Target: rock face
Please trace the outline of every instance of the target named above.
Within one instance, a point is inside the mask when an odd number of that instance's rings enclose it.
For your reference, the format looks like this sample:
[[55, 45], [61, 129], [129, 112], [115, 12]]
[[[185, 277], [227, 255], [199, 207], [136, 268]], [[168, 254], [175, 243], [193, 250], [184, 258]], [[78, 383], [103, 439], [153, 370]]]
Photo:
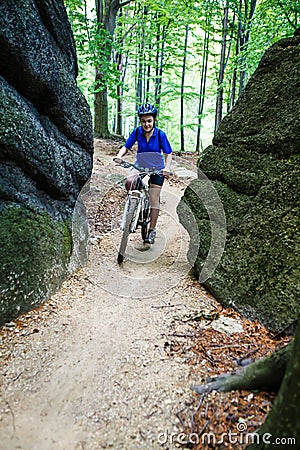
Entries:
[[[279, 330], [293, 322], [299, 315], [300, 308], [299, 267], [299, 255], [300, 245], [299, 230], [300, 168], [300, 35], [293, 38], [283, 39], [267, 50], [258, 67], [232, 111], [224, 118], [213, 140], [212, 145], [205, 150], [200, 160], [199, 168], [209, 179], [218, 193], [225, 211], [227, 224], [227, 236], [225, 250], [217, 269], [204, 283], [220, 302], [234, 307], [251, 319], [257, 318], [270, 329]], [[211, 245], [211, 226], [206, 208], [200, 200], [204, 181], [197, 179], [187, 189], [178, 210], [181, 222], [191, 233], [190, 253], [196, 252], [193, 246], [195, 238], [187, 220], [186, 205], [191, 208], [199, 226], [200, 244], [194, 267], [199, 275]]]
[[0, 237], [1, 244], [0, 257], [1, 262], [0, 283], [0, 324], [41, 303], [57, 288], [66, 275], [72, 250], [72, 217], [78, 194], [91, 175], [92, 166], [93, 142], [91, 117], [88, 105], [76, 85], [77, 63], [73, 37], [62, 0], [2, 0], [0, 4]]

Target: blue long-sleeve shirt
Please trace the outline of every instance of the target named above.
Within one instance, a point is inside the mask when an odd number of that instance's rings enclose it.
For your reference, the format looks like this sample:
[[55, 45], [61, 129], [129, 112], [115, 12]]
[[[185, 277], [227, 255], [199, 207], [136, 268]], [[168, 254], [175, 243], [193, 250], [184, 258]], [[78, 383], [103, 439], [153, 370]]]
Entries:
[[138, 128], [133, 130], [126, 142], [124, 146], [128, 149], [131, 149], [135, 142], [138, 141], [138, 147], [136, 159], [136, 164], [141, 167], [145, 167], [150, 169], [155, 168], [161, 170], [165, 168], [164, 158], [163, 154], [168, 154], [172, 153], [172, 148], [164, 131], [160, 130], [160, 138], [159, 140], [158, 129], [154, 126], [153, 134], [148, 142], [144, 133], [143, 129], [140, 125]]

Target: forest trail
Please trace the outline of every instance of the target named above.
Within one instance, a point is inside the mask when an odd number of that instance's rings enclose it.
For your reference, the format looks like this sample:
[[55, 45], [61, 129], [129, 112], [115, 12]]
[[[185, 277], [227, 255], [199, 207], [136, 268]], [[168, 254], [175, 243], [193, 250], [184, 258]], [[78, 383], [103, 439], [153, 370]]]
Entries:
[[112, 152], [108, 141], [97, 141], [94, 168], [90, 192], [85, 199], [92, 225], [89, 263], [64, 283], [60, 291], [41, 307], [24, 315], [1, 329], [0, 351], [2, 356], [1, 373], [0, 448], [4, 450], [94, 450], [108, 448], [128, 450], [174, 448], [166, 434], [178, 433], [176, 413], [188, 406], [191, 395], [190, 387], [195, 381], [183, 356], [176, 356], [172, 349], [174, 335], [184, 335], [187, 326], [181, 318], [198, 308], [210, 308], [212, 299], [189, 274], [190, 267], [186, 260], [188, 236], [179, 224], [176, 214], [176, 206], [187, 182], [193, 174], [175, 164], [174, 171], [186, 177], [164, 185], [157, 243], [151, 248], [144, 249], [139, 235], [133, 235], [128, 250], [130, 257], [120, 268], [116, 263], [117, 247], [119, 236], [116, 225], [114, 232], [98, 233], [99, 199], [106, 198], [102, 211], [110, 212], [111, 206], [120, 208], [119, 195], [121, 191], [111, 187], [111, 180], [118, 171], [124, 175], [124, 168], [116, 169], [112, 161]]

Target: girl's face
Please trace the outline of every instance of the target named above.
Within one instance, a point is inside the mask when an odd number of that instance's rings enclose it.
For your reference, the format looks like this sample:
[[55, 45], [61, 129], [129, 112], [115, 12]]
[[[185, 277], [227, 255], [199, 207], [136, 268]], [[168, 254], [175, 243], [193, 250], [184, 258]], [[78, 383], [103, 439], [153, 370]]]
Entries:
[[152, 115], [142, 115], [140, 119], [141, 125], [145, 133], [152, 131], [152, 130], [154, 127], [154, 119]]

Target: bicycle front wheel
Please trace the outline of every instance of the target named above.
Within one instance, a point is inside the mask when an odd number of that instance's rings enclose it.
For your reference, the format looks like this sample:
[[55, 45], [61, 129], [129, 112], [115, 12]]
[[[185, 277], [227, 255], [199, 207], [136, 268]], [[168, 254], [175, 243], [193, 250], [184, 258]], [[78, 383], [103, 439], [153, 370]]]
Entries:
[[120, 264], [124, 261], [125, 251], [127, 246], [128, 240], [129, 235], [131, 231], [131, 227], [133, 220], [135, 216], [135, 212], [138, 205], [138, 199], [136, 198], [130, 198], [130, 203], [128, 208], [122, 236], [119, 251], [117, 261], [118, 259], [118, 264]]
[[148, 232], [148, 226], [150, 221], [150, 217], [149, 202], [147, 198], [145, 201], [143, 213], [143, 217], [141, 227], [141, 234], [143, 241], [146, 239]]

